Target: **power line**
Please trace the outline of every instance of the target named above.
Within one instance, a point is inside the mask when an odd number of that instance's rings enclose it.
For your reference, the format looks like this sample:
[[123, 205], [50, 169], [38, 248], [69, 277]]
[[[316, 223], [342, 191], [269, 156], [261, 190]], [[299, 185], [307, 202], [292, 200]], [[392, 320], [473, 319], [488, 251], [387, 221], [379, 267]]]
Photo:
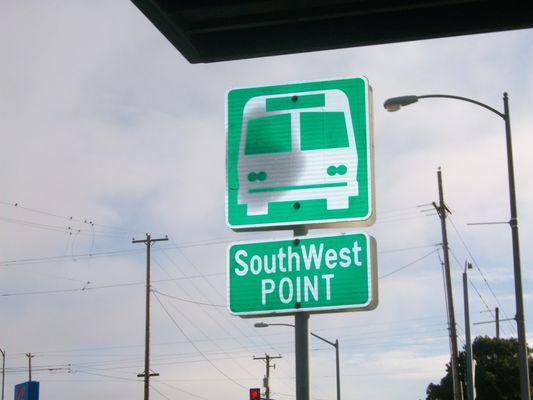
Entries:
[[[246, 337], [247, 336], [241, 326], [232, 319], [227, 320], [227, 314], [222, 312], [220, 308], [216, 308], [213, 310], [217, 311], [217, 315], [221, 316], [225, 320], [230, 322], [240, 334]], [[180, 249], [177, 250], [181, 256], [197, 273], [202, 274], [201, 269], [197, 267], [189, 257]], [[204, 281], [212, 290], [209, 292], [219, 294], [221, 298], [225, 301], [226, 300], [225, 295], [221, 293], [217, 287], [208, 279], [204, 277]], [[183, 273], [178, 263], [165, 251], [162, 252], [174, 266], [182, 273]], [[194, 289], [200, 294], [208, 301], [208, 298], [200, 289], [200, 288], [193, 284]], [[274, 350], [272, 346], [262, 339], [269, 347], [270, 347]], [[239, 339], [235, 338], [235, 341], [241, 345]], [[208, 310], [201, 310], [207, 314], [209, 316]], [[256, 337], [255, 331], [251, 328], [253, 332], [253, 336]], [[225, 330], [222, 326], [220, 327]]]
[[[452, 219], [450, 217], [450, 221], [454, 230], [458, 236], [462, 244], [466, 250], [473, 262], [490, 292], [496, 301], [496, 302], [506, 318], [509, 318], [498, 299], [496, 295], [485, 276], [480, 267], [476, 259], [460, 233]], [[508, 322], [512, 327], [513, 331], [516, 331], [515, 326], [509, 322]]]
[[[201, 332], [204, 336], [207, 339], [215, 346], [221, 350], [230, 357], [235, 364], [240, 368], [247, 373], [251, 375], [248, 369], [239, 364], [230, 353], [227, 352], [226, 349], [221, 346], [216, 342], [210, 338], [207, 332], [196, 324], [193, 319], [189, 318], [186, 313], [183, 312], [172, 304], [171, 303], [171, 307], [176, 311], [187, 321], [193, 326]], [[244, 344], [220, 323], [209, 314], [206, 310], [200, 309], [200, 311], [205, 313], [220, 329], [228, 333], [238, 344], [244, 348], [248, 346]], [[162, 268], [162, 266], [155, 260], [158, 265]], [[188, 293], [185, 289], [185, 293], [188, 294]], [[167, 274], [169, 273], [165, 270], [164, 270]]]
[[434, 244], [430, 244], [414, 246], [399, 248], [386, 250], [378, 251], [379, 254], [384, 254], [401, 252], [418, 249], [441, 246], [441, 243], [438, 243]]
[[86, 371], [88, 370], [72, 370], [73, 373], [79, 373], [91, 375], [116, 379], [125, 381], [142, 382], [141, 380], [132, 378], [128, 378], [119, 376], [115, 376], [111, 375], [97, 373]]
[[[129, 249], [125, 250], [119, 250], [100, 252], [93, 252], [70, 255], [48, 256], [41, 257], [16, 259], [0, 261], [0, 266], [22, 265], [26, 265], [40, 263], [58, 262], [82, 259], [87, 258], [91, 258], [134, 254], [142, 251], [142, 249]], [[220, 239], [207, 240], [192, 242], [186, 242], [180, 244], [173, 242], [173, 245], [167, 246], [161, 246], [153, 251], [176, 250], [201, 246], [207, 246], [227, 243], [235, 240], [231, 238], [222, 238]]]
[[172, 400], [172, 399], [164, 394], [155, 387], [154, 386], [153, 384], [150, 384], [150, 388], [160, 395], [162, 397], [168, 400]]
[[[248, 329], [252, 332], [253, 337], [258, 339], [265, 343], [265, 345], [274, 351], [279, 353], [280, 351], [262, 337], [257, 335], [254, 328], [247, 325]], [[201, 273], [201, 269], [180, 249], [177, 250], [181, 256], [196, 272]], [[225, 301], [226, 299], [225, 294], [221, 293], [219, 289], [215, 286], [206, 278], [205, 281], [207, 285], [212, 288], [212, 292], [217, 293]], [[245, 337], [247, 336], [241, 326], [232, 319], [228, 320], [235, 328], [239, 333]], [[181, 271], [177, 263], [176, 264], [166, 251], [163, 252], [170, 261], [174, 265]], [[222, 315], [222, 309], [213, 309], [217, 311]], [[239, 339], [235, 338], [237, 343], [241, 344]], [[199, 293], [201, 291], [194, 285], [193, 285]], [[280, 365], [280, 370], [284, 370], [284, 367]], [[227, 313], [222, 316], [226, 317]], [[208, 314], [206, 309], [205, 313], [206, 312]], [[207, 296], [205, 296], [207, 300]]]
[[58, 262], [82, 259], [86, 258], [109, 257], [123, 255], [129, 255], [137, 253], [142, 252], [142, 250], [136, 249], [131, 249], [127, 250], [119, 250], [109, 251], [90, 253], [83, 253], [71, 255], [50, 256], [30, 258], [15, 259], [11, 260], [0, 261], [0, 266], [23, 265], [46, 262]]
[[60, 215], [52, 212], [40, 210], [24, 206], [19, 202], [8, 202], [0, 200], [0, 204], [12, 207], [30, 212], [70, 221], [76, 222], [93, 226], [99, 226], [103, 228], [121, 231], [125, 233], [133, 233], [133, 232], [117, 227], [98, 223], [94, 222], [90, 219], [75, 218], [71, 216]]
[[161, 292], [160, 291], [156, 289], [152, 289], [152, 292], [156, 293], [163, 296], [183, 302], [195, 304], [205, 306], [217, 307], [222, 308], [227, 308], [225, 305], [219, 304], [208, 303], [204, 302], [196, 301], [179, 297], [174, 296]]
[[[382, 322], [381, 325], [391, 325], [404, 322], [411, 322], [410, 328], [392, 329], [388, 327], [381, 329], [368, 330], [368, 326], [363, 326], [348, 324], [332, 327], [316, 329], [315, 332], [321, 332], [334, 330], [353, 331], [357, 331], [357, 333], [348, 334], [339, 336], [339, 338], [343, 338], [356, 337], [360, 339], [362, 335], [368, 335], [374, 338], [379, 336], [377, 334], [384, 332], [389, 333], [400, 334], [405, 330], [411, 337], [414, 325], [414, 331], [418, 331], [424, 327], [441, 326], [447, 325], [440, 322], [430, 322], [428, 320], [438, 320], [433, 316], [419, 318], [403, 319], [394, 320], [386, 323]], [[100, 354], [95, 354], [95, 352], [104, 350], [125, 349], [143, 347], [142, 343], [137, 345], [123, 345], [66, 349], [58, 350], [38, 351], [33, 353], [41, 357], [64, 357], [69, 353], [89, 352], [80, 356], [86, 356], [88, 355], [98, 357], [104, 356]], [[187, 343], [183, 341], [168, 342], [154, 343], [153, 346], [163, 346]], [[285, 333], [268, 333], [270, 334], [261, 333], [263, 337], [285, 336]], [[233, 336], [221, 337], [214, 338], [214, 340], [220, 340], [233, 339]], [[22, 357], [25, 353], [13, 353], [12, 357]], [[162, 357], [170, 357], [175, 355], [166, 355], [157, 355], [153, 358]], [[197, 353], [180, 353], [180, 355], [186, 356]], [[124, 357], [124, 354], [118, 354], [115, 356]], [[426, 322], [415, 324], [418, 321], [428, 321]], [[197, 339], [196, 342], [208, 340]], [[371, 325], [374, 327], [380, 323]], [[98, 365], [103, 361], [97, 361]], [[293, 342], [285, 342], [289, 344]]]
[[161, 301], [156, 293], [154, 293], [154, 296], [158, 302], [161, 306], [166, 315], [168, 316], [175, 326], [187, 340], [206, 361], [221, 374], [234, 384], [244, 389], [247, 389], [247, 387], [241, 384], [232, 378], [228, 375], [222, 370], [218, 367], [206, 356], [204, 352], [199, 349], [199, 348], [185, 332], [179, 325], [177, 322], [169, 312]]
[[195, 394], [191, 392], [185, 390], [181, 388], [171, 385], [164, 381], [157, 380], [156, 382], [164, 385], [173, 389], [177, 390], [181, 392], [189, 395], [196, 398], [203, 400], [209, 400], [209, 399], [200, 395]]
[[84, 229], [81, 229], [70, 226], [63, 226], [46, 224], [38, 223], [30, 221], [11, 218], [4, 217], [0, 217], [0, 221], [8, 223], [13, 224], [34, 228], [65, 233], [75, 233], [89, 236], [92, 235], [104, 236], [113, 237], [123, 237], [126, 235], [121, 235], [109, 232], [97, 231], [88, 231]]
[[[97, 286], [92, 286], [80, 288], [34, 291], [4, 293], [0, 294], [0, 297], [8, 297], [21, 296], [36, 295], [59, 294], [82, 292], [86, 292], [96, 290], [123, 287], [145, 285], [145, 282], [139, 282], [127, 282]], [[186, 276], [166, 279], [152, 280], [152, 283], [156, 283], [174, 281], [189, 280], [205, 278], [207, 276], [217, 276], [224, 275], [224, 273], [214, 273], [212, 274], [204, 275]]]
[[400, 267], [394, 270], [379, 277], [379, 279], [383, 279], [386, 278], [391, 275], [401, 271], [411, 266], [437, 252], [439, 250], [437, 249], [436, 249], [432, 251], [415, 260], [412, 261], [407, 264]]
[[[477, 287], [477, 285], [472, 281], [470, 277], [468, 279], [470, 285], [474, 290], [484, 305], [487, 312], [493, 317], [494, 317], [494, 315], [492, 309], [488, 304]], [[458, 266], [460, 266], [460, 262], [458, 258], [452, 250], [450, 247], [450, 251], [452, 255]], [[502, 326], [502, 330], [506, 333], [507, 333], [503, 327]]]
[[[31, 291], [7, 293], [0, 294], [0, 297], [8, 297], [34, 295], [59, 294], [72, 293], [103, 289], [130, 286], [134, 286], [144, 284], [144, 282], [126, 282], [122, 283], [96, 286], [85, 286], [81, 288], [59, 289], [35, 291]], [[164, 279], [153, 280], [154, 283], [174, 281], [196, 279], [205, 279], [206, 277], [223, 275], [225, 273], [214, 273], [212, 274], [204, 274]], [[379, 279], [383, 279], [411, 266], [428, 257], [438, 251], [438, 248], [394, 270], [379, 277]], [[153, 290], [164, 296], [180, 301], [221, 308], [225, 308], [225, 305], [204, 302], [172, 296], [165, 293]], [[118, 252], [108, 252], [106, 253], [99, 253], [102, 254], [118, 254]], [[155, 262], [160, 266], [157, 261]]]

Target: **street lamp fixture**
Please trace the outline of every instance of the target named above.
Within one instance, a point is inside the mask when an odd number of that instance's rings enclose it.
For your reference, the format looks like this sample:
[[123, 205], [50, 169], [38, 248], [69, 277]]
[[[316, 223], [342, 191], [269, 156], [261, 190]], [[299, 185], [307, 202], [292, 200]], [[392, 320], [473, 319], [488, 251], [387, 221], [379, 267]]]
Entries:
[[398, 111], [402, 106], [406, 106], [414, 103], [418, 101], [418, 97], [413, 95], [408, 95], [410, 96], [404, 96], [391, 98], [386, 100], [384, 104], [384, 107], [390, 112]]
[[523, 296], [519, 242], [518, 219], [516, 201], [516, 195], [510, 121], [508, 94], [504, 92], [503, 97], [504, 112], [501, 112], [481, 102], [468, 98], [459, 96], [442, 94], [433, 94], [418, 96], [413, 95], [390, 98], [384, 102], [384, 107], [391, 112], [397, 111], [402, 107], [416, 102], [420, 99], [427, 98], [443, 98], [459, 100], [471, 103], [479, 106], [488, 110], [502, 118], [505, 124], [507, 163], [509, 194], [510, 212], [510, 218], [509, 223], [512, 235], [513, 261], [515, 291], [516, 313], [516, 318], [519, 348], [518, 349], [518, 355], [520, 371], [520, 378], [521, 400], [530, 400], [530, 393], [528, 367], [528, 354], [526, 340]]
[[[339, 342], [337, 338], [334, 342], [330, 341], [312, 332], [309, 332], [310, 335], [334, 347], [336, 352], [336, 382], [337, 396], [337, 400], [340, 400], [340, 374], [339, 353]], [[265, 328], [271, 326], [286, 326], [290, 327], [295, 328], [295, 324], [283, 323], [271, 323], [271, 324], [263, 322], [254, 323], [254, 327], [259, 328]]]

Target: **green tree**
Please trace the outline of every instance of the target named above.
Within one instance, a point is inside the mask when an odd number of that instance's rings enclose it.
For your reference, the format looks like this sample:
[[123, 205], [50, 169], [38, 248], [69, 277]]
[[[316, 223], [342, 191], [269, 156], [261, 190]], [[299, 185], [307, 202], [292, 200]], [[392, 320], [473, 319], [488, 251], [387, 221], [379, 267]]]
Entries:
[[[485, 336], [475, 338], [473, 345], [473, 355], [476, 362], [475, 376], [476, 400], [520, 400], [520, 390], [519, 367], [517, 354], [518, 344], [516, 339], [498, 339]], [[453, 400], [453, 388], [450, 362], [446, 366], [446, 374], [441, 380], [439, 384], [430, 383], [426, 389], [427, 400]], [[463, 350], [459, 355], [459, 377], [463, 386], [463, 392], [466, 399], [466, 354]], [[530, 382], [533, 382], [533, 369], [529, 367]], [[531, 366], [532, 359], [530, 355], [529, 360]]]

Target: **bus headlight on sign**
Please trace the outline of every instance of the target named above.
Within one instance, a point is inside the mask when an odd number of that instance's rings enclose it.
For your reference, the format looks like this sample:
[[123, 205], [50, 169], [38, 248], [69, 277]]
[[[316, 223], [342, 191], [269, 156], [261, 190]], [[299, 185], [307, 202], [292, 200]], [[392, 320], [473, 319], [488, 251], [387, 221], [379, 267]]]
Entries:
[[250, 242], [233, 244], [228, 249], [228, 302], [230, 313], [242, 316], [265, 316], [291, 314], [298, 311], [315, 312], [361, 311], [374, 309], [378, 302], [376, 255], [376, 246], [374, 238], [361, 232], [335, 236], [314, 236], [265, 242]]

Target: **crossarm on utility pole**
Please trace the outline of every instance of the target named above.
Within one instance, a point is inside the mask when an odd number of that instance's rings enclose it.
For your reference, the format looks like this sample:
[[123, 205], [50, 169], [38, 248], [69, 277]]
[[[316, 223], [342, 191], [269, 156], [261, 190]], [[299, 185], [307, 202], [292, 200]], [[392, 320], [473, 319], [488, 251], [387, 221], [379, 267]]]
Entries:
[[270, 361], [274, 359], [281, 359], [282, 357], [281, 355], [275, 356], [269, 356], [271, 355], [267, 354], [266, 353], [264, 357], [257, 357], [253, 356], [254, 361], [255, 360], [264, 360], [265, 362], [266, 370], [264, 386], [265, 386], [265, 398], [266, 400], [270, 400], [270, 383], [269, 379], [270, 375], [270, 370], [271, 368], [275, 368], [275, 364], [271, 364]]

